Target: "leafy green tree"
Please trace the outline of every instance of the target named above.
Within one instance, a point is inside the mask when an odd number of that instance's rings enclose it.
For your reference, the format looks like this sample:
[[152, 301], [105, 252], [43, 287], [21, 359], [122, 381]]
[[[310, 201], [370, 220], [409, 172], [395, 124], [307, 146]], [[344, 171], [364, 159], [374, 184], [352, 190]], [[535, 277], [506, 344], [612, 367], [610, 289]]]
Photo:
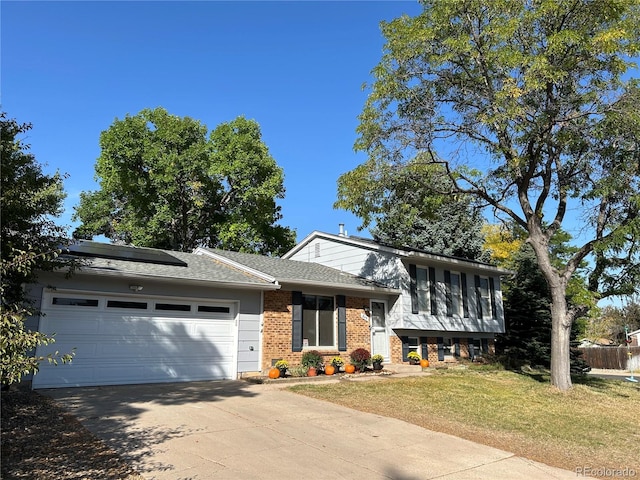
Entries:
[[56, 225], [53, 219], [61, 213], [64, 194], [61, 174], [45, 175], [26, 144], [20, 139], [32, 126], [28, 124], [20, 124], [2, 112], [0, 116], [0, 137], [1, 170], [0, 201], [2, 207], [0, 289], [1, 302], [0, 321], [0, 379], [3, 386], [20, 381], [23, 375], [36, 372], [41, 361], [57, 362], [58, 358], [66, 362], [72, 357], [68, 354], [60, 357], [56, 354], [45, 357], [35, 357], [34, 350], [37, 346], [53, 342], [53, 338], [25, 328], [25, 319], [37, 313], [25, 296], [23, 285], [34, 282], [38, 271], [51, 270], [68, 266], [68, 262], [59, 257], [60, 249], [67, 241], [64, 235], [64, 228]]
[[482, 230], [483, 221], [480, 210], [475, 208], [469, 196], [439, 195], [430, 195], [429, 185], [437, 183], [443, 191], [452, 186], [450, 180], [441, 169], [415, 162], [400, 168], [390, 168], [379, 171], [366, 163], [343, 175], [339, 181], [338, 198], [334, 207], [349, 210], [361, 218], [362, 222], [360, 229], [368, 227], [373, 237], [380, 242], [395, 246], [407, 246], [437, 253], [471, 259], [489, 261], [489, 255], [483, 247], [484, 241]]
[[[473, 196], [503, 219], [511, 219], [527, 231], [527, 242], [533, 249], [551, 295], [551, 383], [561, 390], [571, 389], [570, 364], [570, 337], [572, 325], [580, 311], [566, 303], [570, 279], [587, 257], [596, 265], [588, 279], [591, 296], [627, 294], [638, 289], [638, 235], [640, 228], [640, 158], [637, 140], [640, 136], [640, 90], [635, 80], [623, 80], [640, 45], [640, 7], [637, 0], [597, 0], [586, 2], [499, 0], [423, 0], [423, 12], [415, 17], [403, 16], [381, 26], [387, 41], [382, 59], [373, 72], [374, 80], [360, 120], [356, 150], [365, 151], [375, 171], [416, 161], [440, 165], [448, 173], [455, 188], [443, 192], [434, 187], [435, 194], [457, 193]], [[550, 240], [568, 220], [583, 222], [580, 247], [559, 266], [552, 261]]]
[[100, 189], [92, 192], [83, 192], [74, 216], [81, 224], [73, 235], [83, 238], [104, 235], [114, 241], [150, 247], [187, 251], [203, 246], [269, 254], [282, 254], [295, 244], [295, 232], [275, 223], [282, 218], [275, 199], [284, 197], [283, 174], [262, 140], [259, 125], [254, 121], [239, 117], [232, 122], [220, 124], [207, 139], [207, 128], [197, 120], [171, 115], [161, 108], [143, 110], [139, 114], [116, 120], [100, 137], [101, 154], [95, 167]]
[[[551, 300], [549, 288], [537, 264], [537, 259], [530, 245], [525, 244], [506, 262], [515, 274], [503, 281], [503, 295], [506, 333], [496, 336], [496, 351], [508, 368], [518, 368], [524, 365], [549, 367], [551, 362], [551, 331], [552, 323], [550, 306]], [[589, 367], [580, 357], [579, 351], [571, 348], [570, 353], [571, 370], [575, 372], [585, 372]], [[578, 324], [574, 322], [571, 333], [571, 343], [575, 345], [579, 333]], [[567, 301], [572, 305], [572, 298]]]

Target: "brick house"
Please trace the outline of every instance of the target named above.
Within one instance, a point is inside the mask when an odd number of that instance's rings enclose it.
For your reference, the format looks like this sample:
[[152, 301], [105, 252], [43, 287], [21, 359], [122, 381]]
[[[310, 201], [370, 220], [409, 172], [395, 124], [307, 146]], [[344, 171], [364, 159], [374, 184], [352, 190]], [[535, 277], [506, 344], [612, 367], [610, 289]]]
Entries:
[[461, 358], [473, 360], [482, 355], [494, 353], [494, 335], [504, 332], [504, 314], [501, 291], [501, 276], [512, 273], [485, 263], [431, 253], [420, 249], [390, 247], [369, 239], [347, 236], [343, 231], [336, 235], [316, 231], [311, 233], [282, 258], [326, 265], [401, 291], [399, 296], [370, 303], [372, 337], [371, 346], [372, 353], [381, 353], [389, 363], [407, 362], [407, 355], [412, 349], [435, 365], [457, 362]]
[[196, 253], [206, 255], [236, 268], [268, 275], [270, 281], [279, 286], [277, 290], [264, 290], [263, 299], [261, 334], [261, 371], [265, 373], [278, 359], [286, 359], [291, 365], [300, 364], [304, 350], [311, 349], [319, 351], [327, 363], [335, 356], [342, 356], [347, 362], [349, 352], [361, 347], [371, 351], [370, 306], [376, 299], [386, 302], [399, 296], [399, 290], [347, 273], [323, 265], [251, 254], [199, 248]]
[[395, 249], [366, 239], [314, 232], [282, 258], [202, 248], [190, 253], [81, 241], [70, 247], [66, 254], [82, 258], [83, 264], [71, 277], [64, 272], [42, 272], [38, 283], [27, 287], [28, 293], [42, 314], [28, 319], [27, 327], [56, 337], [56, 344], [38, 346], [37, 356], [76, 350], [72, 364], [57, 366], [44, 363], [33, 379], [34, 388], [229, 379], [266, 371], [279, 359], [286, 359], [291, 365], [300, 364], [304, 350], [319, 350], [326, 362], [338, 354], [348, 361], [350, 352], [361, 347], [383, 356], [385, 363], [404, 363], [412, 349], [436, 365], [493, 352], [494, 334], [504, 332], [504, 317], [500, 287], [500, 276], [510, 273], [491, 265], [409, 249]]

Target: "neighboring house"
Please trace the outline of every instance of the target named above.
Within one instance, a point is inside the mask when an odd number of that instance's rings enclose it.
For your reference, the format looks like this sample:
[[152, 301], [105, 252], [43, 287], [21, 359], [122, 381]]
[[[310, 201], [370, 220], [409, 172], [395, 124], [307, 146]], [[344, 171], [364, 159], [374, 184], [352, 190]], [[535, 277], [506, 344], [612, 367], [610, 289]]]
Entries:
[[630, 341], [631, 339], [630, 346], [640, 346], [640, 329], [635, 331], [628, 333]]
[[390, 247], [368, 239], [347, 236], [343, 233], [336, 235], [314, 231], [283, 257], [288, 259], [320, 264], [371, 280], [402, 292], [398, 298], [371, 299], [368, 313], [372, 335], [371, 350], [384, 356], [386, 360], [394, 363], [406, 361], [408, 352], [413, 350], [436, 365], [445, 362], [455, 362], [459, 358], [475, 359], [478, 355], [494, 353], [494, 336], [505, 331], [504, 315], [501, 291], [501, 276], [512, 273], [484, 263], [435, 254], [415, 249]]
[[81, 241], [69, 248], [68, 255], [82, 259], [84, 265], [69, 277], [63, 272], [41, 272], [38, 284], [29, 286], [29, 293], [42, 315], [29, 320], [29, 327], [55, 336], [56, 343], [36, 349], [38, 355], [76, 350], [72, 364], [55, 366], [44, 362], [32, 381], [33, 388], [228, 379], [268, 370], [277, 359], [284, 358], [299, 364], [304, 348], [320, 349], [328, 360], [359, 347], [370, 348], [371, 336], [366, 311], [373, 299], [394, 299], [400, 291], [322, 265], [262, 256], [201, 248], [189, 253]]

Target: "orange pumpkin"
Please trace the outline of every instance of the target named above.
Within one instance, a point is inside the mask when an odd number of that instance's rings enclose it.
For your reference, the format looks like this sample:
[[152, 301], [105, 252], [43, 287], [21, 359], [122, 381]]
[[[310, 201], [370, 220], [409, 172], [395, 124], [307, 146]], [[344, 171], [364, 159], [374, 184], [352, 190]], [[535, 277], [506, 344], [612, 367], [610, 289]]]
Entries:
[[345, 372], [349, 374], [354, 373], [355, 371], [355, 365], [351, 364], [347, 364], [346, 366], [345, 364]]
[[420, 362], [420, 364], [422, 368], [426, 368], [429, 367], [429, 361], [426, 359], [421, 359]]
[[327, 365], [326, 367], [325, 365], [324, 371], [326, 375], [333, 375], [335, 372], [335, 367], [332, 365]]
[[270, 379], [280, 378], [280, 370], [276, 368], [273, 368], [269, 370], [268, 375]]

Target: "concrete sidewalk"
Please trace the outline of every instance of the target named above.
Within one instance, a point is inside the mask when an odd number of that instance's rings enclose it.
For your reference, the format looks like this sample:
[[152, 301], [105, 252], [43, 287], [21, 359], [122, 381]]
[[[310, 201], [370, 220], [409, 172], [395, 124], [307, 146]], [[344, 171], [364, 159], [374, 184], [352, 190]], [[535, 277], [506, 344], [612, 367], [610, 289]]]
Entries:
[[432, 431], [398, 420], [355, 411], [344, 407], [294, 394], [272, 384], [257, 385], [241, 381], [213, 382], [59, 389], [39, 391], [52, 397], [78, 417], [83, 424], [113, 447], [147, 479], [278, 479], [298, 478], [313, 479], [390, 479], [403, 480], [434, 479], [576, 479], [576, 473], [551, 467], [515, 456], [511, 453]]

